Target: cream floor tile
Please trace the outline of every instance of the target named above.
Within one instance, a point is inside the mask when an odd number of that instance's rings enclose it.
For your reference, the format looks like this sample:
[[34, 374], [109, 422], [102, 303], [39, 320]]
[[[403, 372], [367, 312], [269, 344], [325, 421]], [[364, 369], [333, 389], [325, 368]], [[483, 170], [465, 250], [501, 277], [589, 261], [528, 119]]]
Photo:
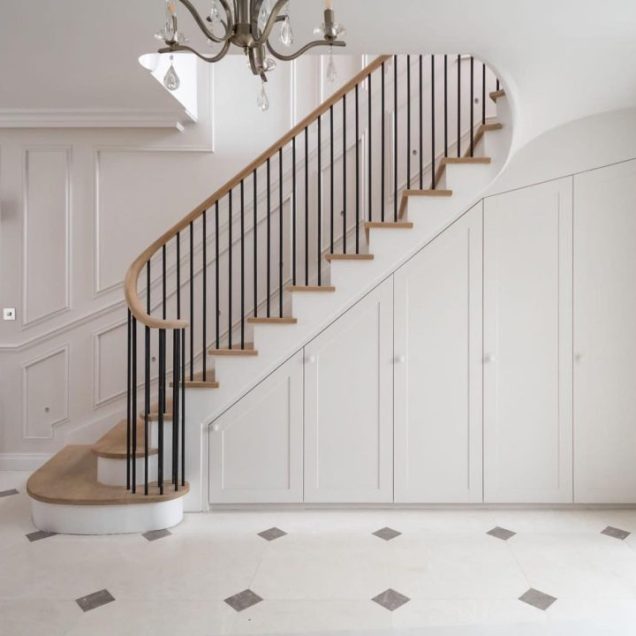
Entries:
[[74, 601], [57, 601], [37, 599], [25, 599], [23, 600], [0, 600], [0, 636], [65, 636], [75, 623], [81, 611]]

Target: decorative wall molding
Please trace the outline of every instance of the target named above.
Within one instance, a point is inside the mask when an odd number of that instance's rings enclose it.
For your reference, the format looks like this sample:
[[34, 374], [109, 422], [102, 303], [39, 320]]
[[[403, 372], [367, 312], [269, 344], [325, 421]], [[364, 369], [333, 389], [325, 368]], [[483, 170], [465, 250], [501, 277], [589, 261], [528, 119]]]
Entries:
[[[27, 362], [22, 365], [22, 427], [24, 440], [34, 440], [53, 439], [55, 428], [60, 425], [69, 421], [70, 388], [69, 363], [69, 345], [64, 346]], [[64, 369], [63, 382], [63, 402], [62, 415], [48, 424], [51, 430], [50, 435], [44, 436], [30, 434], [28, 429], [29, 425], [29, 370], [59, 355], [63, 355], [63, 365]]]
[[106, 335], [120, 329], [124, 328], [125, 333], [126, 321], [118, 321], [105, 328], [93, 333], [93, 367], [94, 371], [93, 376], [93, 407], [96, 408], [112, 402], [119, 398], [125, 393], [125, 389], [122, 391], [117, 391], [108, 395], [103, 395], [102, 390], [102, 374], [101, 370], [102, 354], [101, 339]]
[[[22, 314], [24, 318], [22, 322], [22, 330], [39, 324], [71, 309], [71, 203], [72, 189], [71, 180], [72, 146], [44, 146], [32, 146], [24, 149], [23, 161], [22, 206], [23, 211], [22, 244], [23, 249], [22, 258]], [[66, 164], [65, 184], [64, 239], [65, 243], [63, 247], [64, 253], [64, 300], [62, 305], [52, 311], [30, 318], [28, 291], [30, 273], [28, 265], [29, 259], [29, 241], [28, 224], [30, 212], [29, 189], [30, 178], [29, 171], [29, 158], [31, 153], [41, 153], [57, 152], [64, 153]]]

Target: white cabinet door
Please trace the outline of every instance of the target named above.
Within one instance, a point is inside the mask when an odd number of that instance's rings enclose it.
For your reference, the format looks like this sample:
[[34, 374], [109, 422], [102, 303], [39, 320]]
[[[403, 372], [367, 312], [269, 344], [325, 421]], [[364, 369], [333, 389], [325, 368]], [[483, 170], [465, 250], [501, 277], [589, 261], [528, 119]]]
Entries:
[[575, 178], [574, 253], [575, 327], [574, 352], [575, 502], [580, 503], [636, 503], [636, 161], [627, 163], [586, 173]]
[[482, 209], [480, 204], [433, 241], [395, 274], [395, 500], [402, 503], [457, 503], [478, 502], [482, 500], [481, 355], [482, 257]]
[[303, 364], [302, 353], [298, 353], [284, 364], [214, 422], [210, 432], [210, 503], [302, 503], [303, 393]]
[[393, 498], [393, 286], [390, 278], [374, 290], [333, 324], [305, 348], [305, 502], [336, 502], [391, 502]]
[[484, 493], [486, 502], [556, 503], [572, 502], [572, 180], [564, 179], [486, 199], [484, 210]]

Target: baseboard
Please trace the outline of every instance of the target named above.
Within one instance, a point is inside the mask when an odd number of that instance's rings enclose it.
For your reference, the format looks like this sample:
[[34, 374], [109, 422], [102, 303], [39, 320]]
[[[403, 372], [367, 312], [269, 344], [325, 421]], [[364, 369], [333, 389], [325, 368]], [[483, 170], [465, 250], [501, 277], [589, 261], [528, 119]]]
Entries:
[[32, 471], [36, 470], [52, 457], [52, 453], [0, 453], [0, 471]]

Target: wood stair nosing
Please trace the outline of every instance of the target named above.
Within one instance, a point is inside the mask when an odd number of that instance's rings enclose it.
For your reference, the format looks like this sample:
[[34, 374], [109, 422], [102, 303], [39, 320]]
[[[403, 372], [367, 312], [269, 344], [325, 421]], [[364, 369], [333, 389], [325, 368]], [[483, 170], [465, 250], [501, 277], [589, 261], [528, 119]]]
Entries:
[[[184, 383], [187, 388], [205, 388], [216, 389], [220, 387], [219, 383], [216, 379], [214, 370], [211, 369], [206, 371], [205, 380], [203, 376], [203, 372], [198, 372], [190, 379], [189, 373], [186, 373], [186, 377]], [[169, 387], [174, 387], [173, 382], [170, 382]]]
[[361, 253], [339, 254], [334, 254], [326, 254], [325, 258], [327, 262], [340, 261], [369, 261], [374, 259], [374, 255], [366, 253], [362, 254]]
[[490, 157], [476, 156], [464, 156], [460, 157], [448, 157], [443, 159], [443, 162], [448, 165], [449, 164], [453, 165], [460, 164], [490, 164], [492, 160]]
[[505, 91], [504, 89], [500, 89], [495, 91], [490, 92], [489, 96], [491, 100], [495, 102], [501, 97], [505, 96]]
[[143, 489], [138, 487], [136, 493], [129, 492], [124, 486], [108, 486], [97, 482], [97, 457], [90, 445], [67, 445], [41, 467], [32, 474], [27, 483], [27, 493], [34, 499], [45, 503], [65, 505], [124, 505], [157, 503], [182, 497], [189, 492], [189, 484], [180, 487], [178, 491], [171, 487], [165, 487], [162, 495], [156, 483], [149, 484], [149, 494], [145, 495]]
[[328, 285], [314, 286], [310, 286], [292, 285], [287, 287], [288, 292], [336, 292], [336, 287]]
[[234, 344], [231, 348], [212, 348], [208, 349], [208, 355], [214, 356], [235, 357], [246, 357], [258, 355], [258, 351], [254, 348], [254, 343], [245, 343], [243, 348]]
[[365, 222], [365, 230], [367, 233], [372, 229], [412, 229], [415, 225], [409, 221], [394, 221], [384, 222], [380, 221], [378, 222], [375, 221], [371, 222]]
[[247, 318], [247, 324], [269, 324], [276, 325], [297, 324], [297, 318], [285, 316], [281, 317], [260, 317], [255, 317]]

